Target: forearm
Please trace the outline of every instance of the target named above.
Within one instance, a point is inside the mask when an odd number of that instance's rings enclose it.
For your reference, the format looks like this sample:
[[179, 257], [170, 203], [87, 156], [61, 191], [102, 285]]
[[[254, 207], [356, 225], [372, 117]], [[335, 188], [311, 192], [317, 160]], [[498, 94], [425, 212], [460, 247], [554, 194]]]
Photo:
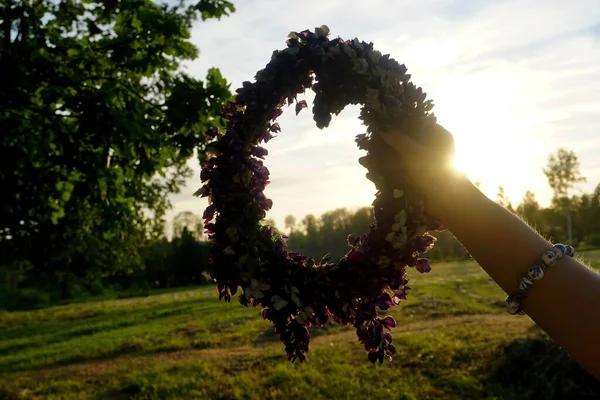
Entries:
[[[552, 248], [552, 244], [539, 235], [517, 217], [482, 194], [470, 183], [460, 180], [454, 188], [454, 194], [441, 216], [442, 221], [464, 246], [471, 255], [507, 294], [511, 294], [517, 289], [519, 278], [525, 274], [530, 266], [539, 263], [541, 255]], [[600, 379], [600, 276], [571, 257], [563, 257], [551, 268], [547, 270], [543, 279], [537, 281], [522, 305], [527, 314], [562, 347], [573, 357]]]

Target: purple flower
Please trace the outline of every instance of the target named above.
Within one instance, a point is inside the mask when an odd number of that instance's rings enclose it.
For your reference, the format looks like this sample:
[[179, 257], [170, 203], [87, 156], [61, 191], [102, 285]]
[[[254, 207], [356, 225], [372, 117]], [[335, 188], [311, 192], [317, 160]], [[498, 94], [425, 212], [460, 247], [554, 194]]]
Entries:
[[281, 132], [281, 128], [279, 124], [278, 123], [274, 123], [269, 125], [269, 130], [274, 133], [276, 133]]
[[208, 129], [205, 134], [206, 137], [211, 140], [215, 138], [218, 134], [219, 133], [218, 128], [214, 127], [209, 129]]
[[437, 239], [431, 235], [427, 233], [426, 232], [423, 236], [419, 237], [416, 238], [415, 243], [415, 250], [420, 253], [425, 253], [432, 249]]
[[267, 308], [264, 308], [261, 313], [263, 318], [266, 319], [270, 319], [271, 315], [271, 309]]
[[263, 180], [267, 180], [269, 178], [270, 172], [267, 168], [268, 167], [260, 166], [254, 171], [256, 176]]
[[377, 360], [379, 356], [378, 357], [378, 352], [374, 350], [371, 350], [368, 354], [368, 358], [371, 363], [375, 363]]
[[271, 115], [271, 118], [269, 119], [273, 120], [277, 119], [283, 112], [283, 110], [279, 108], [275, 109], [274, 109]]
[[266, 210], [270, 210], [271, 209], [273, 205], [273, 201], [272, 200], [267, 198], [264, 202], [264, 203]]
[[210, 171], [207, 169], [202, 169], [200, 174], [200, 178], [203, 183], [209, 179]]
[[265, 131], [260, 134], [259, 139], [260, 141], [264, 141], [266, 144], [271, 138], [272, 140], [273, 136], [270, 132], [267, 131]]
[[307, 102], [304, 100], [297, 102], [295, 107], [296, 115], [298, 115], [301, 110], [308, 107]]
[[377, 305], [380, 309], [385, 310], [386, 310], [393, 306], [394, 304], [392, 300], [392, 298], [389, 293], [383, 293], [377, 300]]
[[408, 291], [408, 290], [412, 289], [409, 287], [404, 285], [400, 285], [395, 291], [395, 296], [400, 300], [406, 300]]
[[208, 235], [214, 233], [215, 228], [215, 224], [213, 223], [207, 223], [204, 225], [205, 229], [204, 233]]
[[203, 214], [203, 218], [205, 221], [209, 221], [213, 219], [215, 214], [216, 208], [215, 204], [210, 204], [205, 210]]
[[431, 271], [430, 260], [426, 258], [419, 258], [417, 261], [415, 268], [421, 273], [427, 273]]
[[396, 327], [397, 324], [394, 318], [390, 316], [387, 316], [381, 320], [381, 323], [385, 328], [390, 329]]
[[253, 156], [254, 154], [254, 156], [262, 159], [264, 156], [268, 155], [268, 150], [264, 148], [259, 146], [254, 146], [256, 147], [252, 147], [250, 151]]
[[196, 197], [207, 197], [210, 192], [210, 188], [207, 186], [203, 186], [195, 192], [194, 192], [193, 196]]
[[387, 352], [388, 350], [389, 354], [393, 356], [394, 355], [397, 353], [395, 346], [393, 344], [389, 344], [387, 347]]
[[360, 238], [352, 234], [349, 234], [347, 237], [347, 243], [351, 246], [356, 246]]

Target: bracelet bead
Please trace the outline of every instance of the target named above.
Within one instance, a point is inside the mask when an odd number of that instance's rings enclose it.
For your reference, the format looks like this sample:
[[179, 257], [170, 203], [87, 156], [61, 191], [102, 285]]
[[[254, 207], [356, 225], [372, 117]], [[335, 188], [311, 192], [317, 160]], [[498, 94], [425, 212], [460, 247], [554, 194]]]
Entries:
[[515, 300], [510, 296], [508, 296], [505, 301], [506, 303], [506, 309], [509, 314], [514, 315], [518, 314], [520, 310], [521, 309], [520, 304], [517, 300]]
[[514, 293], [506, 298], [505, 302], [507, 312], [512, 315], [521, 315], [525, 313], [521, 306], [521, 302], [527, 295], [528, 291], [532, 289], [535, 281], [541, 280], [544, 276], [547, 268], [555, 265], [559, 259], [565, 255], [573, 257], [575, 250], [572, 246], [566, 246], [559, 243], [553, 245], [552, 250], [544, 253], [541, 257], [541, 262], [535, 265], [530, 266], [527, 271], [527, 276], [522, 276], [519, 280], [519, 289]]
[[528, 270], [528, 275], [531, 280], [536, 281], [542, 279], [544, 276], [544, 269], [543, 267], [538, 265], [533, 265], [535, 266], [531, 266]]
[[548, 267], [551, 267], [555, 265], [558, 258], [556, 253], [552, 251], [548, 251], [542, 255], [541, 260], [544, 265]]
[[573, 246], [567, 246], [566, 248], [567, 252], [566, 253], [569, 257], [573, 257], [575, 253], [575, 250]]
[[553, 250], [556, 254], [558, 258], [560, 258], [567, 254], [567, 246], [559, 243], [558, 244], [554, 244], [553, 249]]
[[521, 277], [519, 281], [519, 288], [522, 290], [530, 290], [533, 286], [533, 281], [527, 277]]

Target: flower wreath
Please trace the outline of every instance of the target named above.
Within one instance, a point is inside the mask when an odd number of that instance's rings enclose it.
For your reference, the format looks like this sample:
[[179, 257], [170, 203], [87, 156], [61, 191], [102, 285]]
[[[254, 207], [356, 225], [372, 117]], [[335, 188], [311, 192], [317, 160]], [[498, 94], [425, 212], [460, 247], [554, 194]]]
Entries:
[[[244, 82], [233, 102], [224, 107], [222, 115], [228, 122], [224, 133], [213, 127], [206, 134], [210, 142], [206, 149], [213, 155], [204, 163], [200, 180], [205, 184], [194, 195], [208, 198], [209, 204], [203, 215], [206, 232], [211, 242], [211, 263], [219, 297], [228, 301], [242, 288], [239, 300], [242, 305], [261, 306], [263, 318], [270, 320], [284, 345], [289, 361], [305, 360], [310, 341], [309, 326], [322, 327], [330, 320], [355, 327], [360, 342], [368, 352], [371, 363], [392, 357], [396, 351], [389, 330], [397, 325], [392, 316], [380, 317], [378, 310], [386, 310], [405, 299], [409, 288], [405, 268], [416, 266], [421, 273], [430, 271], [429, 260], [418, 257], [433, 246], [435, 238], [426, 231], [440, 228], [436, 221], [426, 215], [418, 195], [396, 174], [391, 174], [381, 161], [390, 155], [377, 134], [396, 126], [402, 134], [418, 135], [422, 128], [437, 122], [431, 111], [433, 106], [424, 93], [411, 82], [405, 66], [373, 49], [373, 44], [355, 40], [330, 39], [327, 25], [313, 31], [291, 32], [286, 49], [274, 52], [270, 62], [255, 75], [256, 83]], [[287, 248], [286, 237], [272, 227], [260, 225], [273, 203], [263, 193], [269, 178], [269, 172], [262, 162], [268, 151], [258, 144], [269, 141], [281, 129], [275, 121], [282, 113], [282, 106], [295, 102], [296, 115], [307, 106], [306, 100], [296, 100], [309, 87], [315, 92], [313, 112], [317, 127], [324, 128], [347, 104], [362, 104], [360, 118], [367, 127], [367, 132], [356, 137], [357, 147], [368, 151], [364, 164], [368, 170], [367, 178], [374, 182], [377, 192], [373, 203], [374, 219], [368, 233], [359, 237], [348, 236], [349, 252], [337, 263], [325, 258], [320, 262]]]

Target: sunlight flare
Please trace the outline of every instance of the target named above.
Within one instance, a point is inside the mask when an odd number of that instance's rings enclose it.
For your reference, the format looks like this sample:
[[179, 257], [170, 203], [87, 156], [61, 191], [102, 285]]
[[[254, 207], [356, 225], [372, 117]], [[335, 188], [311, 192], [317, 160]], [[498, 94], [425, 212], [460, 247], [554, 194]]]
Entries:
[[448, 129], [454, 135], [456, 147], [455, 168], [464, 173], [473, 181], [480, 181], [485, 194], [494, 196], [499, 185], [506, 186], [510, 193], [518, 193], [528, 186], [527, 176], [522, 173], [528, 164], [528, 125], [524, 116], [520, 115], [516, 105], [518, 82], [514, 76], [481, 74], [463, 77], [459, 79], [442, 82], [435, 94], [436, 108], [439, 123]]

